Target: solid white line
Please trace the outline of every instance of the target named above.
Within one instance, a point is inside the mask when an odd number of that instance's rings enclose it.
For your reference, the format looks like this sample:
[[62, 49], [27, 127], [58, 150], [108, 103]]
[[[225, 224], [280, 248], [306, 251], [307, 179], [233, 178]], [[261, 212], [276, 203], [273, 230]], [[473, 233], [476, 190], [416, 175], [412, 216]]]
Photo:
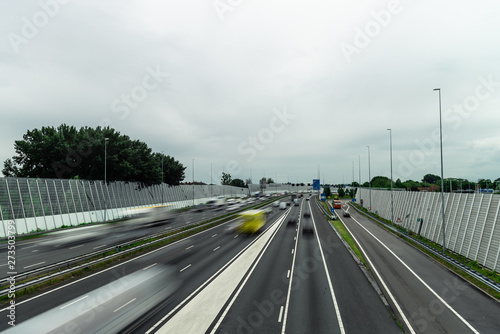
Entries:
[[106, 243], [105, 245], [97, 246], [92, 249], [96, 249], [101, 248], [106, 246]]
[[24, 269], [28, 269], [27, 268], [42, 264], [47, 263], [44, 261], [42, 262], [30, 265], [24, 267]]
[[133, 299], [121, 306], [112, 312], [114, 313], [125, 307], [136, 300], [136, 298], [133, 298]]
[[191, 268], [191, 264], [189, 264], [189, 265], [181, 269], [180, 272], [181, 272], [189, 268], [190, 266]]
[[[282, 329], [281, 334], [285, 334], [287, 317], [290, 299], [293, 278], [293, 274], [295, 265], [296, 256], [296, 252], [294, 252], [293, 259], [292, 258], [291, 273], [289, 269], [289, 275], [290, 279], [288, 288], [286, 301], [284, 310], [283, 321]], [[296, 233], [297, 233], [295, 239], [295, 250], [297, 249], [298, 239], [298, 228], [297, 226]], [[301, 222], [299, 217], [299, 224]]]
[[[322, 248], [319, 236], [317, 235], [316, 239], [317, 239], [324, 266], [325, 271], [331, 294], [338, 322], [341, 334], [345, 334], [345, 330], [340, 312], [340, 309], [338, 305], [332, 283], [330, 277], [328, 269]], [[313, 222], [314, 230], [317, 231], [317, 230], [314, 218], [312, 214], [311, 215], [311, 217]], [[309, 202], [309, 208], [310, 212], [312, 212], [311, 206]]]
[[220, 318], [212, 330], [210, 334], [215, 334], [218, 328], [224, 319], [228, 312], [230, 308], [235, 301], [238, 296], [248, 280], [260, 261], [267, 249], [278, 232], [283, 223], [288, 212], [287, 212], [277, 220], [282, 220], [274, 224], [278, 224], [278, 225], [269, 238], [266, 242], [265, 246], [260, 252], [260, 254], [251, 268], [248, 273], [248, 274], [231, 300], [222, 314]]
[[145, 270], [146, 270], [156, 265], [158, 263], [154, 263], [154, 264], [148, 266], [142, 269]]
[[219, 249], [221, 247], [219, 246], [218, 246], [214, 249], [212, 250], [215, 251]]
[[[15, 305], [20, 305], [31, 301], [38, 298], [52, 293], [61, 289], [65, 288], [74, 284], [90, 278], [101, 274], [130, 262], [135, 261], [141, 258], [152, 254], [164, 249], [172, 246], [182, 241], [202, 234], [212, 230], [229, 223], [234, 221], [232, 220], [227, 222], [220, 225], [215, 226], [206, 230], [196, 233], [188, 238], [177, 241], [159, 248], [143, 254], [129, 260], [127, 260], [116, 265], [95, 273], [76, 280], [64, 285], [55, 288], [46, 292], [38, 294], [31, 298], [21, 301]], [[6, 311], [10, 307], [6, 307], [0, 310], [0, 312]]]
[[385, 248], [402, 264], [430, 291], [433, 294], [453, 313], [468, 327], [475, 333], [480, 333], [470, 324], [454, 309], [435, 292], [426, 282], [422, 279], [404, 262], [391, 250], [362, 225], [355, 220], [359, 225]]
[[[340, 220], [350, 235], [354, 240], [357, 246], [359, 247], [365, 258], [368, 261], [370, 269], [372, 269], [382, 284], [388, 295], [395, 305], [398, 311], [411, 333], [416, 334], [416, 333], [403, 312], [400, 306], [384, 281], [376, 268], [368, 256], [364, 249], [355, 237], [351, 232], [347, 226], [340, 217], [338, 219]], [[351, 217], [352, 220], [359, 224], [352, 216]]]
[[281, 305], [278, 319], [278, 322], [282, 323], [280, 322], [282, 322], [282, 318], [284, 307], [282, 306]]
[[60, 308], [61, 310], [78, 302], [88, 297], [88, 295], [86, 295], [72, 302], [61, 307]]

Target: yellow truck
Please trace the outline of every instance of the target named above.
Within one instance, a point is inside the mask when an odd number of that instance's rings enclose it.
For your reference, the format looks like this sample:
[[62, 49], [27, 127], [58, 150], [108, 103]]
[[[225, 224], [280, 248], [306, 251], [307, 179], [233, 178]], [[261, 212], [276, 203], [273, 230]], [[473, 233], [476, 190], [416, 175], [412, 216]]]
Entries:
[[248, 234], [253, 234], [260, 231], [264, 227], [266, 220], [265, 210], [249, 210], [241, 213], [239, 215], [240, 222], [238, 226], [238, 232]]

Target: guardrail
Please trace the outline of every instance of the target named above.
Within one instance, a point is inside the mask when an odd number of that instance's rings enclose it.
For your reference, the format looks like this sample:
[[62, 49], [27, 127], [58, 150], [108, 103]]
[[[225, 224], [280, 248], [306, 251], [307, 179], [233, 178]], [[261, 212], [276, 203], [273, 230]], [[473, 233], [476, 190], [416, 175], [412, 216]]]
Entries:
[[[165, 232], [157, 233], [112, 246], [82, 255], [53, 264], [1, 279], [0, 286], [8, 285], [10, 280], [14, 280], [17, 282], [21, 280], [30, 280], [24, 283], [20, 283], [16, 284], [16, 291], [27, 288], [34, 285], [45, 282], [65, 274], [121, 256], [135, 251], [176, 237], [180, 235], [209, 225], [222, 223], [235, 217], [239, 212], [253, 208], [261, 208], [282, 197], [269, 199], [263, 202], [222, 216], [217, 219], [199, 223], [193, 223], [187, 226], [191, 228], [186, 229], [186, 226], [174, 228], [166, 233], [178, 232], [173, 234], [169, 234], [162, 238], [161, 236], [166, 234]], [[158, 239], [124, 250], [121, 249], [139, 242], [151, 239], [158, 238]], [[9, 293], [9, 287], [0, 291], [0, 297]], [[105, 256], [106, 253], [119, 249], [116, 253]], [[102, 257], [89, 262], [88, 259], [102, 256]], [[52, 274], [37, 278], [35, 277], [52, 272]], [[72, 266], [79, 263], [81, 265]], [[62, 270], [59, 269], [66, 268]]]
[[355, 206], [351, 205], [356, 211], [373, 220], [381, 224], [382, 224], [393, 232], [406, 239], [411, 240], [411, 242], [418, 244], [418, 245], [447, 263], [461, 270], [492, 289], [500, 293], [500, 283], [497, 282], [482, 274], [478, 272], [438, 250], [417, 239], [382, 221], [372, 216], [368, 215], [364, 212]]

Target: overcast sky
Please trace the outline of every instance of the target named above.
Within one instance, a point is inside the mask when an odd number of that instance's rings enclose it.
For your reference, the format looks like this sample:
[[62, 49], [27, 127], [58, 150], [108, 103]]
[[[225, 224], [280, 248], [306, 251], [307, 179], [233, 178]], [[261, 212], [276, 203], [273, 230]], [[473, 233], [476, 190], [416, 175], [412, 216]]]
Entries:
[[145, 142], [155, 151], [171, 155], [186, 166], [186, 180], [191, 181], [193, 160], [196, 181], [219, 183], [222, 170], [244, 180], [251, 176], [254, 182], [264, 176], [283, 182], [310, 182], [320, 174], [323, 183], [349, 182], [358, 180], [360, 162], [362, 183], [368, 180], [368, 144], [371, 158], [371, 176], [381, 175], [390, 176], [390, 144], [388, 127], [392, 129], [394, 178], [421, 180], [426, 173], [440, 174], [439, 125], [439, 94], [433, 88], [442, 88], [444, 176], [471, 179], [500, 177], [500, 1], [433, 1], [245, 0], [127, 1], [67, 0], [13, 1], [1, 0], [0, 5], [0, 108], [2, 115], [0, 138], [0, 163], [14, 155], [14, 141], [21, 139], [27, 130], [66, 123], [75, 127], [109, 125], [121, 133]]

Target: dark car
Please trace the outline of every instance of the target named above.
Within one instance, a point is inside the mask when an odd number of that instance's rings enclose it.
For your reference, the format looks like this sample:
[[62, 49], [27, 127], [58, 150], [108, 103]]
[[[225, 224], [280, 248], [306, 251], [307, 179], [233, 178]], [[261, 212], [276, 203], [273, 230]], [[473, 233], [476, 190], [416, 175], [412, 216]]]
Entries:
[[350, 217], [350, 213], [346, 211], [344, 211], [343, 214], [344, 217]]
[[297, 219], [295, 218], [290, 218], [287, 223], [287, 225], [296, 225], [297, 223]]
[[310, 212], [304, 212], [303, 216], [304, 218], [308, 218], [312, 216], [311, 215]]
[[314, 234], [314, 228], [312, 220], [308, 219], [306, 219], [302, 221], [302, 233], [305, 234]]

